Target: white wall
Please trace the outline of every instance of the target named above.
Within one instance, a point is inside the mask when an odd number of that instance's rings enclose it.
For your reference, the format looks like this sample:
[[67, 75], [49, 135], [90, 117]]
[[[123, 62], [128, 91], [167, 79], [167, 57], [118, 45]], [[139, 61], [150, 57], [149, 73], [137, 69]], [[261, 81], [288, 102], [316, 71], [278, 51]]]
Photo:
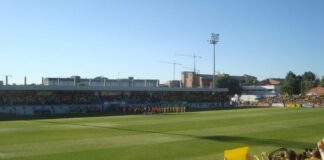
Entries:
[[118, 80], [109, 80], [106, 82], [106, 86], [111, 87], [118, 87]]
[[260, 86], [253, 85], [249, 86], [242, 86], [243, 91], [241, 92], [244, 94], [251, 95], [268, 96], [274, 96], [279, 94], [279, 90], [278, 86], [272, 85], [266, 85]]
[[133, 86], [136, 87], [145, 87], [145, 80], [134, 80], [133, 82]]
[[91, 81], [91, 86], [104, 86], [104, 81]]

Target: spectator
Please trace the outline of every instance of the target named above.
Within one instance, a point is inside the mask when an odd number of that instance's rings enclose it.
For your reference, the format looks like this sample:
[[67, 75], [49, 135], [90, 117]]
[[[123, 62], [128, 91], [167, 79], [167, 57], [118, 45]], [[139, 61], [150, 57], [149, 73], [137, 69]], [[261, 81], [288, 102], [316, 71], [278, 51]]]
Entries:
[[312, 154], [311, 158], [314, 159], [321, 160], [321, 156], [320, 152], [318, 148], [316, 148], [316, 149]]
[[307, 158], [303, 155], [305, 154], [299, 154], [296, 158], [296, 160], [305, 160]]
[[287, 150], [284, 155], [285, 160], [296, 160], [296, 156], [297, 157], [295, 152], [292, 150]]
[[323, 140], [322, 140], [318, 142], [317, 145], [318, 149], [320, 153], [321, 158], [324, 158], [324, 144]]

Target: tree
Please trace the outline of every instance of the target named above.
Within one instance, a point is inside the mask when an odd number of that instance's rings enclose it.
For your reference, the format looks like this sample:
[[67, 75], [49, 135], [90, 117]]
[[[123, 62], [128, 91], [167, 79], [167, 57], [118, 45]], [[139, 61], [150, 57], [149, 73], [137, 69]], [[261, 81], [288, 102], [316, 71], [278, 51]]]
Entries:
[[229, 94], [233, 95], [236, 94], [240, 94], [242, 90], [242, 89], [239, 84], [239, 81], [236, 79], [232, 77], [228, 76], [223, 76], [225, 77], [219, 77], [215, 79], [215, 87], [222, 88], [228, 88], [229, 90]]
[[292, 71], [289, 71], [286, 76], [282, 87], [282, 91], [287, 94], [291, 95], [295, 94], [299, 94], [300, 92], [300, 86], [301, 78], [300, 76], [296, 76]]
[[302, 76], [301, 89], [301, 93], [302, 93], [306, 92], [312, 88], [314, 88], [318, 82], [317, 78], [316, 80], [316, 75], [312, 72], [308, 71], [310, 72], [305, 72]]
[[319, 84], [319, 86], [324, 87], [324, 77], [323, 75]]
[[298, 75], [296, 77], [296, 82], [294, 86], [295, 87], [295, 91], [296, 93], [294, 94], [298, 94], [302, 93], [302, 76]]
[[303, 81], [314, 81], [316, 78], [316, 76], [313, 72], [309, 71], [310, 72], [306, 72], [302, 75]]
[[257, 83], [257, 78], [253, 76], [248, 76], [246, 77], [245, 78], [245, 83], [243, 84], [248, 85], [253, 85]]

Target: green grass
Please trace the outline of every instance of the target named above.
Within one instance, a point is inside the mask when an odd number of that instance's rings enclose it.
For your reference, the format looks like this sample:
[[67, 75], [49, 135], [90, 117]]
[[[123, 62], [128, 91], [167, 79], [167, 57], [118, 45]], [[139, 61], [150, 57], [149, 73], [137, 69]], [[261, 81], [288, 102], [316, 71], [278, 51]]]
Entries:
[[196, 112], [173, 114], [150, 115], [112, 116], [49, 119], [27, 120], [0, 121], [0, 159], [43, 160], [55, 160], [59, 159], [76, 160], [87, 160], [92, 159], [99, 160], [114, 159], [112, 160], [129, 159], [151, 160], [156, 159], [197, 160], [206, 160], [208, 159], [219, 160], [223, 159], [223, 150], [247, 145], [250, 146], [251, 154], [259, 154], [263, 151], [271, 151], [280, 147], [287, 147], [300, 152], [307, 147], [315, 147], [315, 143], [324, 137], [324, 109], [294, 109], [268, 108], [266, 109], [250, 109]]

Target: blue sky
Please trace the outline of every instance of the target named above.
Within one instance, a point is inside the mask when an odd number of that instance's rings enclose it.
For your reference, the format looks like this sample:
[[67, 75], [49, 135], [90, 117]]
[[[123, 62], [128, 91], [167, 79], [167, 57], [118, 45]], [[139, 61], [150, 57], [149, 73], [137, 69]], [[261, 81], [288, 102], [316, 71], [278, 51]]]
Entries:
[[[220, 42], [216, 46], [216, 71], [236, 75], [248, 74], [257, 76], [259, 80], [270, 77], [284, 77], [289, 70], [301, 75], [305, 71], [312, 71], [319, 76], [324, 76], [324, 1], [319, 0], [164, 0], [37, 0], [0, 0], [0, 80], [4, 80], [4, 75], [11, 74], [10, 83], [23, 84], [23, 77], [27, 76], [29, 82], [40, 83], [42, 77], [67, 77], [73, 75], [78, 75], [85, 77], [105, 76], [111, 78], [134, 76], [136, 78], [159, 79], [163, 82], [173, 78], [173, 65], [158, 63], [158, 61], [176, 61], [188, 67], [193, 67], [193, 58], [179, 56], [176, 54], [195, 54], [204, 58], [197, 60], [197, 69], [203, 74], [212, 74], [212, 46], [207, 41], [211, 32], [220, 33]], [[176, 78], [180, 80], [180, 72], [189, 69], [182, 67], [176, 67]]]

